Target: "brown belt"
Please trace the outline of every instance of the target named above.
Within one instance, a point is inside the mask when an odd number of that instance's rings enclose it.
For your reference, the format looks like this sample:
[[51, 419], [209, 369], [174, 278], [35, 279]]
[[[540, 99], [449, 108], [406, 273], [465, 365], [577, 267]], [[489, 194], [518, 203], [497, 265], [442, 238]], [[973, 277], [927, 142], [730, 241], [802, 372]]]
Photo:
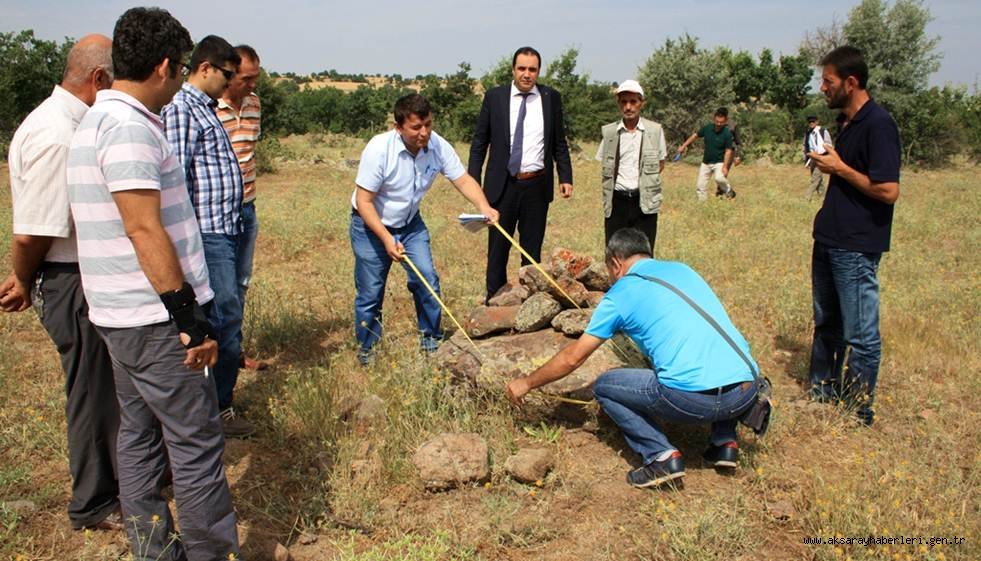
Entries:
[[534, 178], [541, 176], [545, 174], [545, 170], [543, 169], [529, 172], [520, 172], [512, 177], [518, 180], [526, 180]]

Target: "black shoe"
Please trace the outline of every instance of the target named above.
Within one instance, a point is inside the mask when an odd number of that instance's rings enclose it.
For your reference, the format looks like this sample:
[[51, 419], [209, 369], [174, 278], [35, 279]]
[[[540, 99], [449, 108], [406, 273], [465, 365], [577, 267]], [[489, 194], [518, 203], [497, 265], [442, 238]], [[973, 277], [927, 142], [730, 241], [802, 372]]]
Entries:
[[715, 468], [737, 468], [739, 453], [738, 442], [731, 441], [719, 446], [712, 445], [704, 452], [702, 456], [706, 463]]
[[641, 467], [627, 473], [627, 481], [631, 486], [639, 488], [646, 488], [659, 486], [663, 484], [682, 477], [685, 475], [683, 459], [680, 451], [675, 451], [668, 458], [662, 461], [653, 461]]
[[726, 199], [733, 199], [737, 196], [735, 190], [730, 188], [725, 194]]

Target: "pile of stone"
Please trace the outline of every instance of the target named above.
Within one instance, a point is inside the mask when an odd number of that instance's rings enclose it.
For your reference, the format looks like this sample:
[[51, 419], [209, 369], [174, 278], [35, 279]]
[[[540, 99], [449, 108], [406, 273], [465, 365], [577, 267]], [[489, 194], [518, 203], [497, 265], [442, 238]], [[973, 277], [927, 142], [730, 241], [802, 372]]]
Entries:
[[[466, 313], [462, 327], [477, 346], [477, 351], [459, 331], [442, 345], [435, 356], [440, 367], [456, 376], [498, 389], [509, 379], [529, 373], [584, 332], [593, 310], [611, 284], [603, 263], [588, 256], [558, 247], [542, 262], [542, 266], [563, 290], [559, 290], [533, 265], [521, 267], [517, 278], [500, 289], [489, 301], [490, 306], [479, 306]], [[623, 366], [632, 361], [622, 356], [607, 342], [573, 374], [542, 389], [547, 393], [583, 399], [591, 398], [591, 385], [597, 376], [608, 369]]]

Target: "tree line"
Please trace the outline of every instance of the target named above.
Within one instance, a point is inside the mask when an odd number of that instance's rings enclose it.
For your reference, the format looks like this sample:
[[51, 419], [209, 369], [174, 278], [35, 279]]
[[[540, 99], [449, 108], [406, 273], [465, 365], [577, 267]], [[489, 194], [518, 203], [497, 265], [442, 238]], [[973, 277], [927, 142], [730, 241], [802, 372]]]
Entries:
[[[833, 124], [836, 113], [826, 108], [823, 96], [815, 88], [815, 68], [822, 55], [838, 45], [849, 44], [863, 49], [870, 67], [870, 93], [891, 112], [899, 125], [907, 165], [942, 166], [958, 155], [981, 157], [981, 100], [976, 83], [971, 93], [964, 87], [928, 87], [928, 78], [940, 67], [939, 38], [927, 36], [926, 27], [932, 16], [920, 0], [863, 0], [851, 10], [847, 21], [806, 32], [796, 53], [776, 55], [768, 48], [756, 53], [723, 47], [705, 48], [689, 34], [667, 39], [638, 68], [636, 77], [647, 93], [646, 116], [663, 123], [670, 144], [676, 145], [710, 117], [717, 107], [727, 106], [742, 139], [745, 159], [765, 157], [780, 163], [797, 160], [808, 114], [816, 115], [827, 125]], [[340, 74], [334, 69], [305, 76], [262, 72], [256, 91], [263, 101], [263, 129], [267, 136], [324, 132], [364, 136], [374, 134], [387, 127], [396, 98], [417, 90], [433, 102], [438, 132], [452, 141], [468, 142], [479, 114], [482, 91], [511, 81], [510, 54], [481, 76], [472, 76], [471, 64], [462, 61], [455, 71], [442, 75], [429, 74], [408, 80], [397, 74], [374, 86], [361, 74]], [[53, 84], [59, 82], [71, 39], [62, 42], [41, 40], [28, 31], [0, 34], [0, 100], [0, 148], [5, 154], [10, 135], [26, 114], [48, 95]], [[570, 48], [557, 56], [546, 58], [540, 82], [556, 88], [563, 96], [567, 134], [572, 145], [598, 139], [601, 125], [616, 120], [619, 114], [613, 95], [616, 83], [597, 81], [577, 69], [578, 49]], [[360, 86], [349, 94], [332, 87], [303, 87], [313, 79], [360, 81]]]

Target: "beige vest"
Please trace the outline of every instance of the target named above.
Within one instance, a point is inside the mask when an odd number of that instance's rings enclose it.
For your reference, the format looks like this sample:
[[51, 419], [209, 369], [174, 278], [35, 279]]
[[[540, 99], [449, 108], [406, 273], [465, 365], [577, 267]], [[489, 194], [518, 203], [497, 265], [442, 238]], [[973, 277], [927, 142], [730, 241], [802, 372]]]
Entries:
[[[644, 128], [642, 136], [639, 163], [640, 170], [638, 181], [640, 205], [643, 214], [653, 214], [659, 212], [662, 201], [659, 153], [662, 134], [660, 124], [641, 118]], [[605, 217], [609, 218], [612, 213], [612, 201], [619, 165], [619, 137], [618, 126], [621, 121], [602, 126], [603, 155], [602, 168], [602, 192]]]

